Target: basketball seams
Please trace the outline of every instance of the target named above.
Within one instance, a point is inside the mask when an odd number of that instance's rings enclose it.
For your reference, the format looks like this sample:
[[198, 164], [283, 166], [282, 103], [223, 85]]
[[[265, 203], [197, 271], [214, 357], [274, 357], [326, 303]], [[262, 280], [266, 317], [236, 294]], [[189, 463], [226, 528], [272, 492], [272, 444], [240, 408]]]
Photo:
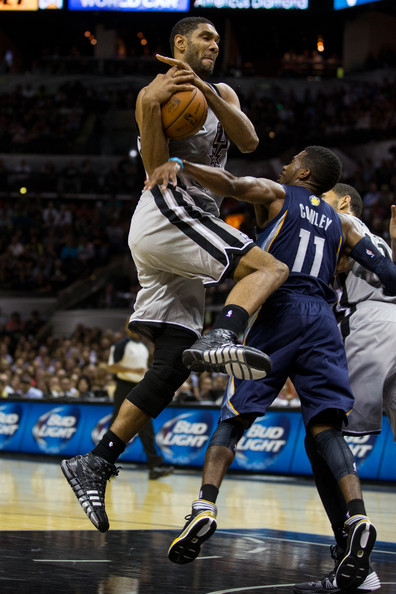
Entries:
[[198, 89], [196, 87], [194, 90], [194, 93], [190, 100], [183, 110], [177, 117], [174, 121], [165, 128], [163, 129], [166, 131], [176, 123], [185, 113], [188, 108], [191, 104], [195, 98], [197, 94]]
[[[175, 101], [173, 106], [167, 108], [167, 102], [171, 103], [172, 97], [162, 105], [162, 117], [165, 135], [171, 140], [177, 140], [186, 138], [195, 134], [201, 129], [207, 118], [208, 108], [206, 99], [203, 93], [196, 87], [191, 92], [191, 96], [183, 98], [179, 102], [178, 106]], [[166, 120], [174, 116], [176, 118], [166, 126]], [[188, 113], [192, 116], [190, 118], [186, 117]], [[181, 113], [176, 113], [181, 109]], [[181, 95], [186, 92], [180, 92]], [[196, 101], [196, 105], [192, 104]]]

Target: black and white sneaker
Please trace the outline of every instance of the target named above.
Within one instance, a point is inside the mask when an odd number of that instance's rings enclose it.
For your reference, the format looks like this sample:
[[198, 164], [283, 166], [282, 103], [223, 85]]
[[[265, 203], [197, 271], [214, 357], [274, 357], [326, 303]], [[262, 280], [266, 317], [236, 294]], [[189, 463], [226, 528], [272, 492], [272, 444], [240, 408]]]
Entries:
[[[293, 589], [295, 594], [321, 594], [330, 592], [335, 593], [345, 592], [339, 588], [336, 581], [336, 573], [337, 567], [341, 560], [345, 557], [345, 552], [335, 544], [330, 547], [332, 557], [335, 563], [335, 568], [322, 578], [317, 580], [296, 584]], [[380, 588], [381, 584], [377, 574], [370, 566], [369, 568], [369, 572], [366, 578], [362, 584], [352, 591], [358, 594], [367, 594]]]
[[269, 356], [257, 349], [240, 344], [234, 332], [223, 329], [212, 329], [196, 341], [190, 348], [185, 350], [182, 356], [183, 363], [189, 370], [198, 372], [209, 371], [224, 373], [242, 380], [257, 380], [266, 377], [272, 368], [272, 363]]
[[316, 594], [333, 593], [352, 592], [358, 594], [368, 594], [381, 588], [381, 584], [377, 574], [374, 570], [371, 570], [362, 584], [355, 589], [351, 590], [341, 590], [335, 583], [335, 572], [333, 571], [320, 580], [298, 584], [294, 586], [293, 590], [295, 594]]
[[61, 464], [62, 471], [74, 492], [81, 506], [88, 517], [95, 527], [101, 532], [106, 532], [109, 528], [109, 523], [105, 508], [105, 496], [106, 482], [113, 476], [118, 475], [118, 468], [104, 459], [89, 452], [84, 455], [79, 455], [69, 460], [63, 460]]
[[174, 467], [170, 465], [167, 465], [163, 464], [153, 467], [152, 466], [149, 470], [149, 479], [151, 480], [155, 480], [159, 478], [167, 476], [173, 473], [174, 471]]
[[376, 540], [376, 529], [367, 516], [360, 515], [356, 515], [349, 518], [345, 523], [345, 527], [348, 532], [347, 547], [345, 555], [339, 564], [336, 570], [336, 582], [338, 587], [343, 591], [348, 592], [357, 588], [364, 583], [370, 571], [370, 555]]
[[215, 531], [217, 527], [216, 514], [217, 516], [217, 507], [212, 503], [201, 499], [193, 501], [191, 514], [186, 517], [187, 522], [179, 535], [172, 543], [168, 551], [168, 557], [170, 561], [180, 564], [185, 564], [194, 561], [199, 554], [202, 543], [206, 541]]

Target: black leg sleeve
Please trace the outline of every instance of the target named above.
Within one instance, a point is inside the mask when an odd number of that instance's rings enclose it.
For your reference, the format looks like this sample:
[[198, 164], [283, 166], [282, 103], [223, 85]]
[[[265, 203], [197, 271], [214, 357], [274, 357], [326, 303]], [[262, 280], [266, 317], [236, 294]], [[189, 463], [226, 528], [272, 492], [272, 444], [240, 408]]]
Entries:
[[180, 387], [191, 373], [182, 363], [182, 352], [191, 346], [197, 337], [192, 331], [174, 326], [168, 326], [156, 331], [154, 338], [154, 353], [152, 365], [142, 380], [127, 396], [128, 400], [144, 412], [155, 418], [172, 400], [176, 389]]
[[307, 433], [305, 437], [305, 449], [311, 464], [314, 478], [319, 495], [330, 522], [336, 538], [337, 544], [345, 550], [346, 538], [344, 530], [344, 523], [347, 517], [347, 510], [346, 503], [338, 484], [329, 467], [321, 455], [317, 450], [315, 440], [311, 434]]

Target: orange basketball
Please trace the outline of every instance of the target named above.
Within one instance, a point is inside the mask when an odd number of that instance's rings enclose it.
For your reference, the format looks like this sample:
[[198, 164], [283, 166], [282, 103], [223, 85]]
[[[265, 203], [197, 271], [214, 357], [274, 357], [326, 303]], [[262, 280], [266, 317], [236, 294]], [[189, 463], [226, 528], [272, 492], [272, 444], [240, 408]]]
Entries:
[[170, 99], [161, 106], [162, 121], [165, 134], [168, 138], [176, 140], [185, 138], [194, 134], [201, 129], [206, 120], [208, 108], [207, 102], [203, 93], [196, 87], [190, 91], [182, 91], [174, 93]]

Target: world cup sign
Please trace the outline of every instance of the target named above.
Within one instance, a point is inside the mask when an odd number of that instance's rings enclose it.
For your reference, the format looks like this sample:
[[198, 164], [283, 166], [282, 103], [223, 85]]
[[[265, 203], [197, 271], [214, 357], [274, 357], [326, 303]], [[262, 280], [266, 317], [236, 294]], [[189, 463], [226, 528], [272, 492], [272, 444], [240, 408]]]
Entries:
[[69, 0], [68, 6], [69, 10], [122, 11], [144, 11], [167, 12], [184, 12], [188, 11], [189, 5], [188, 0]]

